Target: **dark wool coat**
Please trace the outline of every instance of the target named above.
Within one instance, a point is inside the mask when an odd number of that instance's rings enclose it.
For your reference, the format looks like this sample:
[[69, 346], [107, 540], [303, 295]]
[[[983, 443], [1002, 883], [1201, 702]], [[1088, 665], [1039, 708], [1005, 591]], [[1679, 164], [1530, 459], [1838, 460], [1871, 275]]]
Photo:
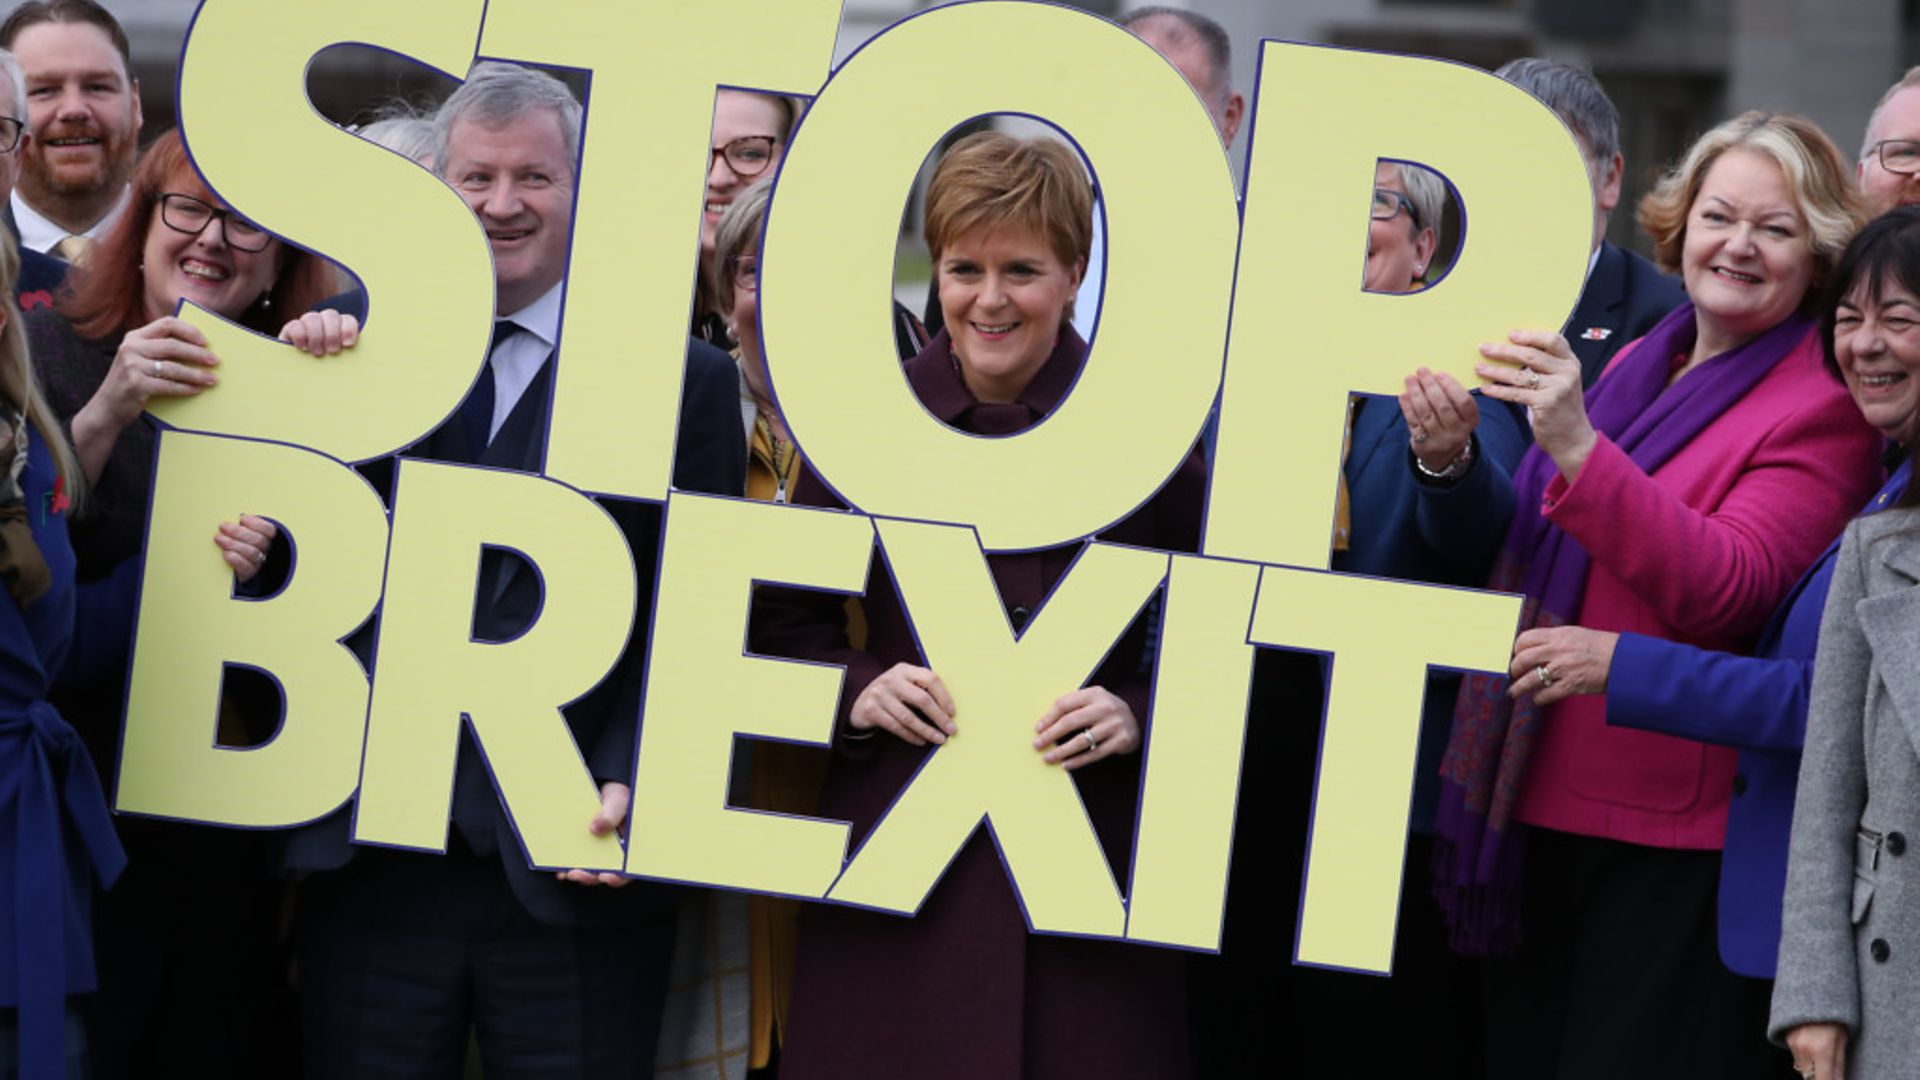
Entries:
[[[1046, 1078], [1106, 1075], [1180, 1078], [1188, 1073], [1183, 955], [1139, 945], [1031, 934], [987, 828], [973, 834], [914, 918], [822, 904], [809, 905], [802, 915], [791, 1021], [780, 1064], [783, 1080], [865, 1077]], [[846, 665], [847, 674], [822, 817], [851, 821], [856, 848], [931, 752], [882, 732], [849, 741], [847, 711], [866, 685], [897, 662], [924, 663], [891, 579], [876, 556], [865, 603], [870, 632], [864, 651], [848, 645], [838, 596], [780, 591], [763, 604], [756, 637], [769, 651]], [[1066, 397], [1085, 357], [1084, 345], [1069, 327], [1017, 404], [981, 404], [966, 390], [943, 333], [904, 368], [910, 387], [933, 416], [959, 430], [990, 436], [1013, 434], [1038, 422]], [[1155, 549], [1192, 552], [1198, 545], [1205, 472], [1196, 451], [1151, 500], [1100, 536], [1104, 540]], [[1118, 882], [1127, 883], [1141, 759], [1131, 754], [1106, 759], [1072, 773]], [[1039, 608], [1083, 546], [1078, 543], [1035, 552], [989, 554], [988, 563], [1015, 631]], [[1143, 618], [1124, 635], [1091, 681], [1123, 697], [1146, 725], [1149, 687]], [[810, 472], [796, 484], [795, 502], [840, 505]]]

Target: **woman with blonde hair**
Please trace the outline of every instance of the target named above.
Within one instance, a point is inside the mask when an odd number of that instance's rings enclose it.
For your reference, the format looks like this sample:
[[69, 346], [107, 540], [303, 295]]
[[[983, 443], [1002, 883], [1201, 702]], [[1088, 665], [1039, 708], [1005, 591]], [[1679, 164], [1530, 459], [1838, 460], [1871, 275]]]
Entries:
[[[682, 902], [676, 932], [675, 976], [655, 1073], [665, 1078], [705, 1076], [716, 1058], [727, 1068], [764, 1069], [774, 1062], [787, 1030], [799, 902], [788, 898], [713, 890], [692, 893]], [[746, 441], [744, 494], [755, 501], [788, 502], [799, 467], [799, 453], [773, 396], [758, 328], [758, 254], [772, 187], [772, 176], [763, 176], [732, 199], [718, 220], [706, 289], [723, 321], [739, 373], [741, 419]], [[806, 747], [761, 740], [742, 755], [751, 780], [749, 806], [757, 811], [793, 814], [815, 814], [824, 773], [823, 756]], [[857, 620], [859, 608], [850, 602], [849, 617]], [[851, 639], [863, 642], [856, 625]]]
[[[68, 538], [68, 519], [86, 486], [81, 468], [36, 380], [13, 290], [20, 265], [14, 244], [0, 244], [0, 587], [0, 786], [0, 817], [11, 824], [0, 832], [0, 922], [12, 939], [0, 956], [0, 1061], [11, 1076], [84, 1076], [87, 1047], [66, 998], [95, 989], [90, 911], [94, 890], [112, 885], [127, 864], [92, 759], [78, 733], [48, 701], [57, 682], [83, 682], [124, 666], [137, 566], [130, 561], [96, 583], [76, 585], [77, 558]], [[249, 541], [235, 542], [225, 525], [216, 540], [243, 582], [252, 577], [263, 549]]]
[[1750, 111], [1707, 132], [1642, 203], [1639, 216], [1664, 270], [1681, 272], [1690, 300], [1621, 352], [1584, 397], [1579, 363], [1558, 333], [1524, 330], [1481, 348], [1487, 396], [1527, 407], [1536, 443], [1515, 474], [1518, 508], [1491, 583], [1527, 597], [1508, 681], [1479, 676], [1465, 681], [1444, 763], [1436, 887], [1458, 948], [1503, 954], [1487, 961], [1486, 1002], [1489, 1076], [1751, 1076], [1784, 1065], [1763, 1042], [1766, 983], [1729, 974], [1716, 953], [1716, 893], [1730, 803], [1741, 789], [1732, 747], [1609, 724], [1601, 669], [1583, 639], [1552, 634], [1561, 625], [1637, 633], [1715, 650], [1746, 651], [1790, 586], [1874, 490], [1880, 438], [1824, 367], [1816, 316], [1818, 293], [1862, 218], [1848, 163], [1818, 127], [1798, 116]]
[[0, 957], [0, 1064], [23, 1076], [66, 1076], [85, 1061], [84, 1043], [65, 998], [95, 989], [89, 913], [95, 889], [110, 886], [126, 864], [92, 760], [75, 731], [46, 700], [76, 638], [75, 559], [67, 538], [68, 515], [85, 484], [64, 432], [42, 396], [29, 360], [13, 286], [20, 265], [14, 244], [0, 244], [0, 579], [7, 595], [0, 602], [0, 815], [20, 826], [0, 831], [0, 922], [13, 939]]

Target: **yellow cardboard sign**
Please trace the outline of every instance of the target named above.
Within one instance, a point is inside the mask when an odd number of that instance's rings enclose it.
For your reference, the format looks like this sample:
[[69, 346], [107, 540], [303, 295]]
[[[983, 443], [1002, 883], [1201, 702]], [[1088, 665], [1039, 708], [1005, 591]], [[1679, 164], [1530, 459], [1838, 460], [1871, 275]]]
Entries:
[[[1041, 4], [991, 2], [953, 5], [905, 21], [867, 44], [821, 90], [783, 166], [763, 249], [762, 326], [778, 404], [813, 466], [851, 506], [873, 515], [968, 523], [990, 550], [1033, 549], [1071, 542], [1123, 519], [1160, 487], [1193, 447], [1218, 389], [1232, 272], [1235, 214], [1232, 180], [1212, 127], [1187, 84], [1161, 57], [1122, 29], [1068, 8]], [[1058, 410], [1018, 439], [984, 439], [951, 430], [929, 416], [900, 378], [888, 307], [900, 205], [922, 161], [944, 131], [981, 114], [1036, 114], [1064, 129], [1093, 164], [1107, 218], [1107, 270], [1097, 353]], [[926, 78], [956, 56], [967, 56], [963, 80]]]
[[[197, 308], [187, 311], [227, 360], [218, 390], [155, 410], [175, 428], [160, 443], [118, 805], [127, 811], [237, 825], [294, 826], [355, 800], [357, 840], [435, 850], [444, 846], [460, 730], [469, 724], [529, 861], [913, 912], [975, 829], [991, 827], [1033, 929], [1198, 949], [1217, 948], [1253, 649], [1276, 646], [1331, 653], [1332, 686], [1299, 957], [1315, 963], [1384, 971], [1389, 954], [1422, 685], [1428, 666], [1503, 671], [1518, 612], [1516, 598], [1325, 573], [1347, 395], [1388, 391], [1420, 364], [1470, 380], [1475, 345], [1517, 326], [1560, 326], [1582, 287], [1591, 217], [1579, 150], [1551, 112], [1493, 76], [1439, 61], [1265, 42], [1246, 197], [1238, 207], [1207, 111], [1164, 59], [1108, 22], [1061, 6], [994, 0], [935, 8], [883, 32], [827, 78], [839, 7], [831, 2], [618, 5], [554, 0], [335, 1], [286, 15], [243, 0], [207, 0], [190, 33], [179, 101], [189, 149], [213, 186], [251, 219], [340, 260], [365, 281], [375, 315], [349, 355], [309, 365]], [[455, 73], [479, 56], [591, 69], [592, 89], [544, 476], [402, 461], [388, 510], [345, 463], [386, 455], [427, 435], [455, 411], [483, 356], [493, 309], [486, 239], [453, 191], [323, 123], [305, 102], [301, 75], [312, 54], [339, 41], [367, 41]], [[985, 440], [948, 430], [922, 410], [899, 375], [886, 310], [900, 203], [924, 153], [949, 126], [995, 111], [1044, 117], [1079, 145], [1098, 177], [1108, 240], [1099, 342], [1061, 408], [1020, 436]], [[668, 492], [711, 96], [723, 84], [814, 96], [779, 178], [762, 251], [761, 327], [781, 407], [813, 467], [855, 510], [837, 513]], [[876, 553], [892, 573], [922, 648], [967, 717], [854, 852], [846, 823], [738, 810], [726, 802], [736, 738], [830, 743], [842, 672], [746, 652], [747, 603], [755, 583], [857, 594]], [[1157, 593], [1159, 640], [1133, 871], [1117, 881], [1069, 780], [1030, 749], [1038, 711], [1082, 682]], [[1087, 545], [1031, 625], [1013, 633], [983, 556], [1075, 542], [1124, 517], [1154, 494], [1186, 456], [1216, 400], [1220, 426], [1202, 554]], [[1420, 162], [1448, 176], [1470, 213], [1471, 229], [1450, 276], [1416, 296], [1369, 295], [1359, 286], [1373, 164], [1381, 158]], [[650, 624], [641, 703], [612, 722], [637, 726], [631, 836], [587, 834], [598, 793], [562, 710], [601, 683], [642, 677], [622, 649]], [[238, 599], [204, 536], [239, 508], [283, 522], [298, 552], [290, 584], [269, 599]], [[286, 721], [268, 746], [239, 752], [212, 745], [219, 672], [231, 662], [269, 671], [285, 692]], [[511, 641], [475, 638], [472, 616], [502, 563], [540, 578], [544, 605]], [[665, 502], [660, 564], [634, 566], [625, 535], [588, 493]], [[341, 642], [379, 608], [372, 679]], [[965, 79], [930, 78], [957, 54], [967, 57]], [[714, 24], [732, 27], [726, 51], [706, 47]]]
[[445, 420], [465, 397], [488, 350], [493, 310], [493, 281], [487, 238], [460, 197], [415, 164], [336, 127], [312, 108], [305, 96], [306, 70], [314, 54], [339, 42], [371, 41], [452, 74], [467, 70], [484, 0], [347, 0], [302, 6], [299, 19], [274, 4], [203, 3], [188, 31], [179, 84], [182, 135], [192, 160], [218, 194], [279, 234], [351, 268], [367, 289], [369, 321], [380, 330], [322, 366], [291, 347], [246, 331], [189, 302], [180, 313], [203, 331], [221, 364], [222, 393], [155, 400], [153, 415], [182, 429], [288, 442], [347, 461], [365, 461], [404, 449]]
[[[1267, 41], [1262, 52], [1232, 331], [1208, 517], [1206, 554], [1325, 569], [1349, 393], [1398, 394], [1406, 374], [1423, 365], [1474, 387], [1478, 343], [1504, 340], [1515, 327], [1560, 327], [1579, 300], [1592, 239], [1591, 196], [1585, 164], [1559, 119], [1533, 97], [1477, 69], [1457, 63]], [[1368, 293], [1360, 288], [1365, 248], [1358, 241], [1376, 163], [1381, 158], [1415, 162], [1442, 173], [1459, 193], [1468, 229], [1457, 261], [1438, 287], [1409, 294]]]

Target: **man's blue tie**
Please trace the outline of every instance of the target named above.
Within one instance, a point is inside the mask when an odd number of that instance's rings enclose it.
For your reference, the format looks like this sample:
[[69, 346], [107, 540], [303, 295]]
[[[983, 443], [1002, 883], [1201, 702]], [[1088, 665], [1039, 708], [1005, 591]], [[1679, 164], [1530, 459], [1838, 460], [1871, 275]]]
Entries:
[[486, 362], [478, 380], [461, 410], [461, 418], [468, 440], [470, 456], [477, 461], [491, 442], [492, 425], [496, 396], [496, 380], [492, 360], [493, 355], [505, 340], [523, 328], [509, 319], [500, 319], [496, 321]]

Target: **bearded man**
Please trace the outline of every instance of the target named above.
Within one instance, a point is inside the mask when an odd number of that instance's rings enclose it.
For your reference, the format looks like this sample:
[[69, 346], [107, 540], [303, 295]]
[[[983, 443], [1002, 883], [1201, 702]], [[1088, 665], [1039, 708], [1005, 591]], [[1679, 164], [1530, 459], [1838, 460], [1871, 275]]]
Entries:
[[131, 76], [128, 37], [113, 15], [93, 0], [30, 0], [15, 7], [0, 25], [0, 47], [12, 50], [24, 70], [30, 139], [24, 144], [19, 179], [9, 203], [11, 221], [24, 247], [74, 261], [113, 224], [129, 197], [128, 181], [137, 157], [142, 117], [138, 82]]

